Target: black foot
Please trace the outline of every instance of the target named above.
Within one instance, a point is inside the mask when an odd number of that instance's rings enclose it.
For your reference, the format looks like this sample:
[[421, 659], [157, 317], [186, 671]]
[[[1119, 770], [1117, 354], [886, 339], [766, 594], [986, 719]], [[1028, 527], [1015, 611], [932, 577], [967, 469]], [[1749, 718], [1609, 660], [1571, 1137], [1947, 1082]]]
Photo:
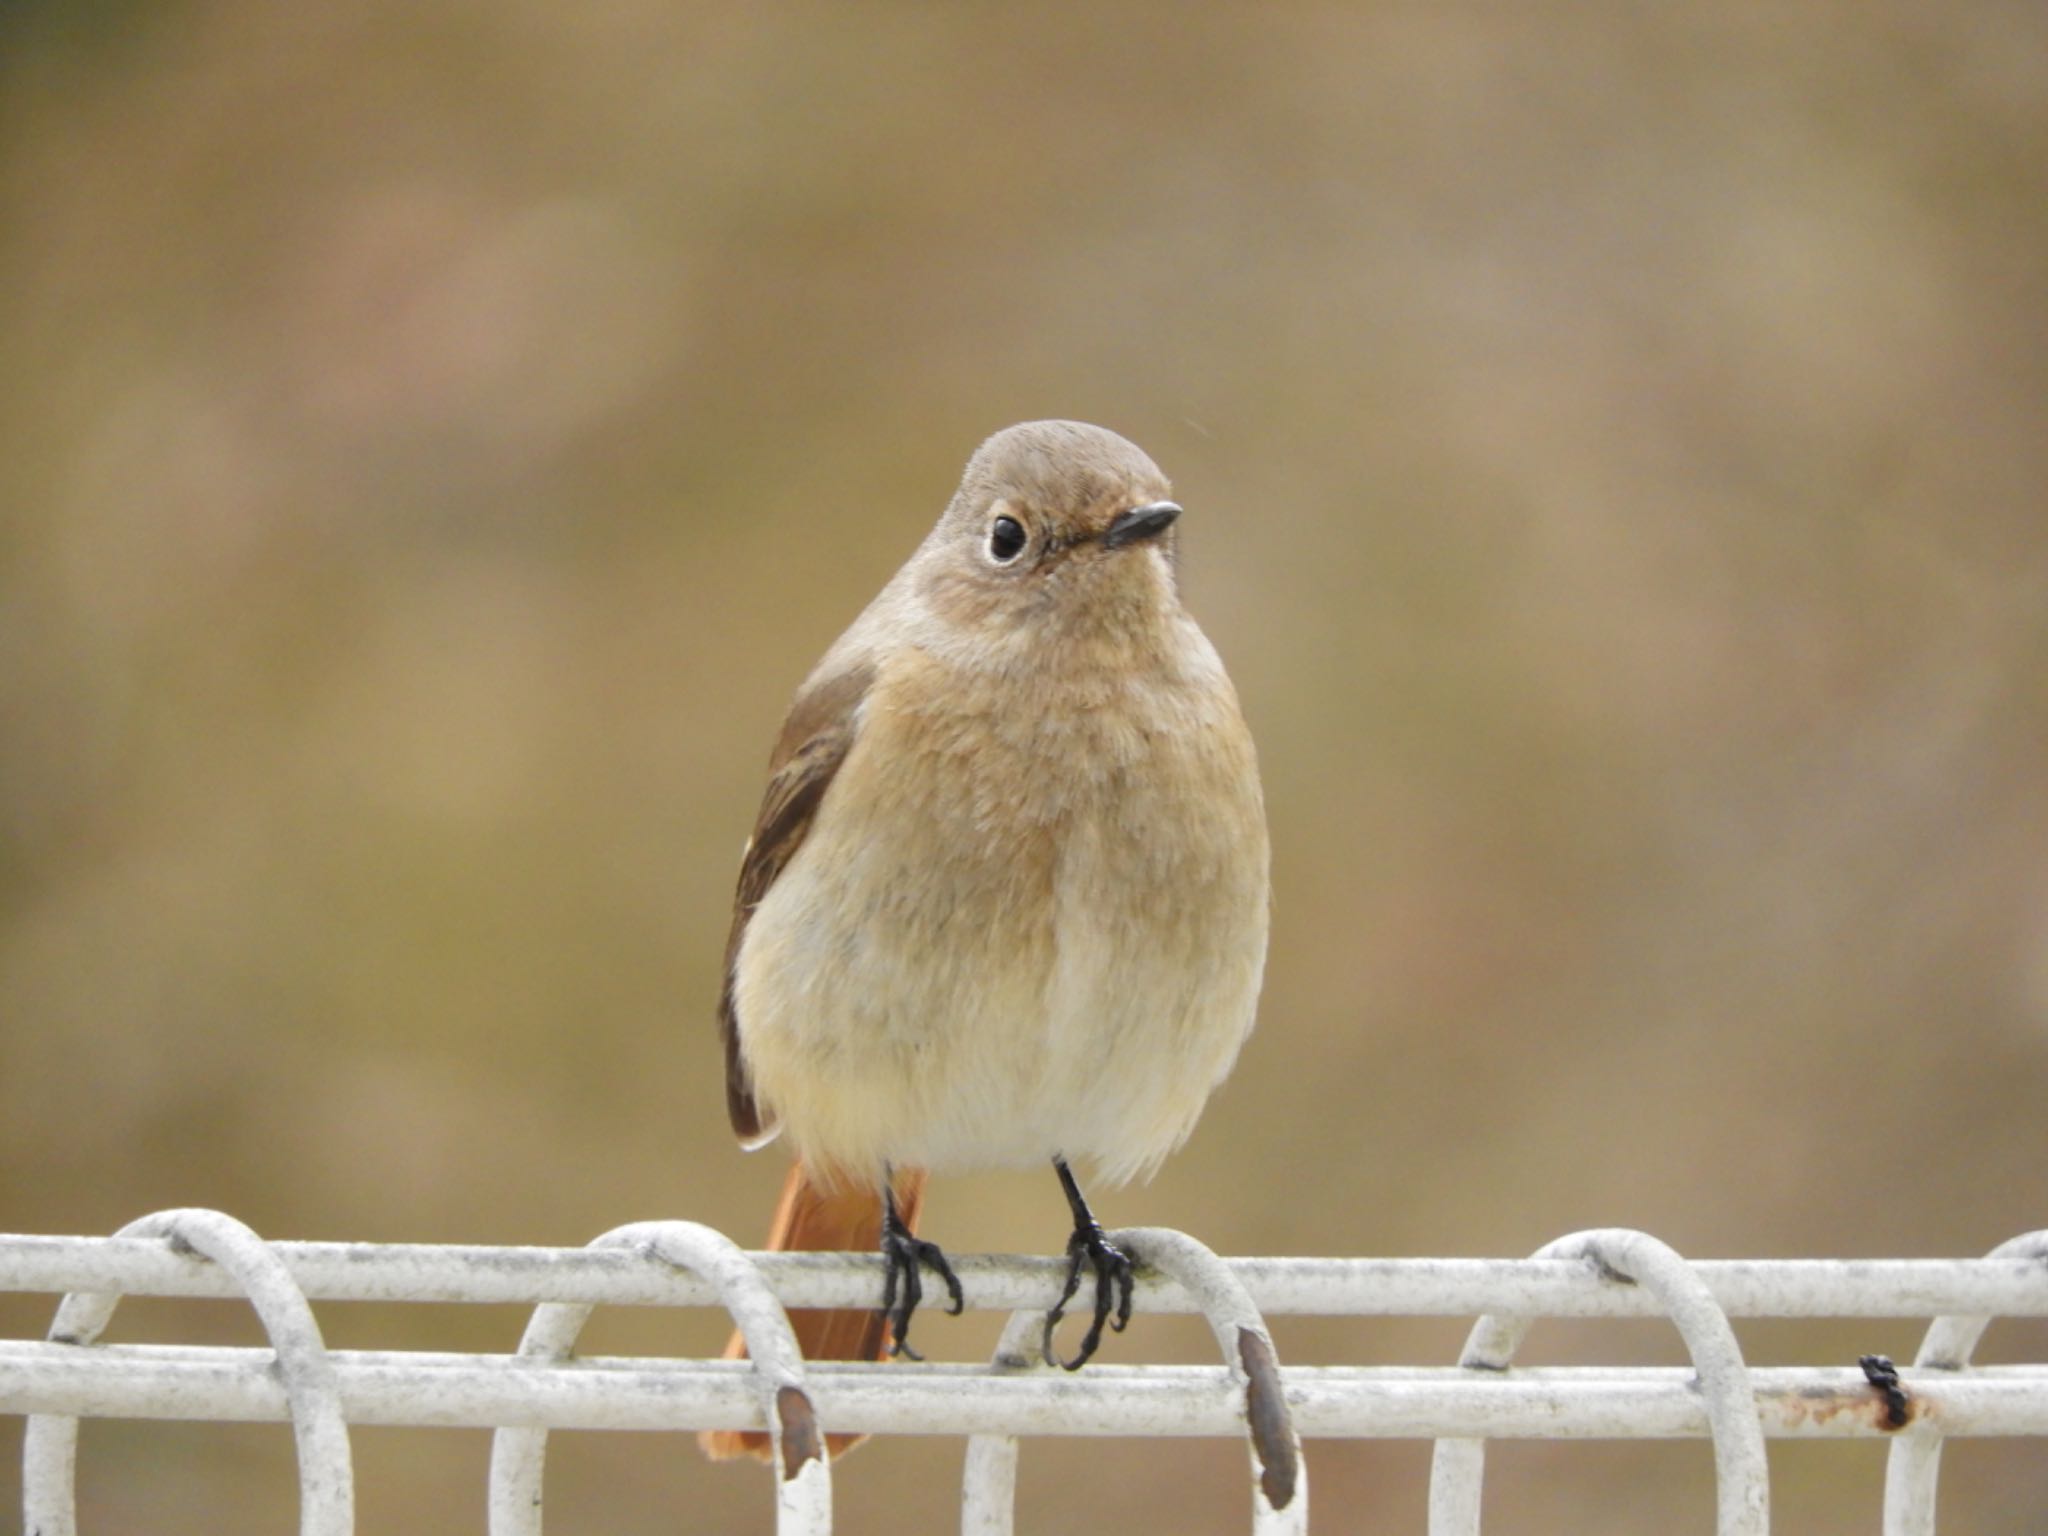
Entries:
[[910, 1318], [924, 1296], [919, 1266], [927, 1266], [944, 1282], [950, 1298], [947, 1315], [959, 1315], [965, 1307], [962, 1288], [942, 1250], [935, 1244], [915, 1237], [899, 1220], [892, 1193], [886, 1201], [880, 1245], [886, 1268], [881, 1310], [888, 1318], [891, 1337], [889, 1354], [922, 1361], [923, 1356], [906, 1342]]
[[[1064, 1159], [1055, 1158], [1055, 1166], [1075, 1217], [1075, 1226], [1066, 1248], [1068, 1268], [1061, 1296], [1046, 1318], [1041, 1349], [1047, 1362], [1073, 1372], [1087, 1363], [1100, 1346], [1105, 1325], [1121, 1333], [1128, 1324], [1133, 1309], [1134, 1258], [1110, 1242], [1100, 1224], [1093, 1218]], [[1062, 1360], [1055, 1347], [1054, 1334], [1069, 1301], [1078, 1294], [1084, 1262], [1094, 1271], [1096, 1282], [1093, 1316], [1075, 1357]]]
[[[1109, 1241], [1102, 1228], [1092, 1222], [1085, 1228], [1076, 1228], [1067, 1245], [1068, 1268], [1062, 1295], [1045, 1320], [1042, 1350], [1047, 1361], [1071, 1372], [1080, 1369], [1098, 1350], [1106, 1326], [1120, 1332], [1127, 1326], [1132, 1310], [1134, 1271], [1132, 1257]], [[1055, 1348], [1054, 1333], [1065, 1314], [1066, 1304], [1078, 1293], [1084, 1261], [1095, 1272], [1096, 1284], [1092, 1319], [1074, 1358], [1062, 1359]]]

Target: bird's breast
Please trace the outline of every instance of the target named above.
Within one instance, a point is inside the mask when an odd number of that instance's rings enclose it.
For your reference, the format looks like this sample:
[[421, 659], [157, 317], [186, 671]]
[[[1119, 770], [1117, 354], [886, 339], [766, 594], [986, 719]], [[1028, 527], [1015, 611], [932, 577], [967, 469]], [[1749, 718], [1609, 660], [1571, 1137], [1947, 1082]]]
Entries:
[[1265, 945], [1267, 846], [1255, 764], [1234, 697], [1220, 671], [1188, 678], [968, 678], [915, 655], [887, 668], [865, 700], [858, 735], [802, 847], [754, 916], [740, 961], [742, 1039], [758, 1083], [780, 1106], [801, 1147], [806, 1126], [836, 1114], [809, 1085], [821, 1072], [859, 1081], [927, 1144], [894, 1143], [896, 1159], [934, 1164], [1032, 1159], [1057, 1150], [1103, 1158], [1107, 1140], [1136, 1168], [1178, 1141], [1249, 1027]]

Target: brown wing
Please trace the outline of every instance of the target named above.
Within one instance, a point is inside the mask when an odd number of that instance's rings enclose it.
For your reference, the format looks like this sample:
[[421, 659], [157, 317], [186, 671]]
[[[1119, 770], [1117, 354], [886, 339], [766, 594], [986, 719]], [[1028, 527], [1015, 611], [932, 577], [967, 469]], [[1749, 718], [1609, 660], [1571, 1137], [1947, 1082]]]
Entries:
[[874, 677], [873, 666], [861, 665], [805, 690], [795, 701], [770, 761], [771, 776], [742, 863], [725, 955], [722, 992], [718, 1012], [725, 1059], [728, 1110], [733, 1130], [743, 1143], [754, 1144], [773, 1129], [772, 1121], [766, 1123], [754, 1098], [743, 1055], [735, 991], [735, 970], [745, 932], [753, 912], [806, 837], [825, 793], [851, 747], [855, 733], [854, 716]]

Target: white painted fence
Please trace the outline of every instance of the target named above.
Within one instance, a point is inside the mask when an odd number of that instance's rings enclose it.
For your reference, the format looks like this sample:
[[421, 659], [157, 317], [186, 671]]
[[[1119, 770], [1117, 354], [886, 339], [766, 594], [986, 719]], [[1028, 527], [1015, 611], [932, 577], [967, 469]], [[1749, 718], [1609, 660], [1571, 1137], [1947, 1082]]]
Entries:
[[[45, 1341], [0, 1341], [0, 1412], [30, 1416], [24, 1440], [24, 1528], [46, 1536], [75, 1536], [74, 1479], [79, 1417], [290, 1421], [296, 1432], [305, 1536], [337, 1536], [354, 1528], [350, 1424], [496, 1427], [487, 1499], [493, 1536], [539, 1536], [548, 1430], [766, 1428], [777, 1446], [770, 1473], [780, 1532], [826, 1533], [833, 1517], [827, 1430], [971, 1436], [963, 1492], [963, 1532], [1009, 1533], [1020, 1436], [1241, 1436], [1248, 1445], [1255, 1533], [1306, 1532], [1309, 1500], [1301, 1437], [1432, 1438], [1431, 1536], [1477, 1534], [1486, 1441], [1499, 1438], [1710, 1438], [1722, 1536], [1759, 1536], [1769, 1529], [1766, 1437], [1889, 1437], [1885, 1536], [1932, 1533], [1941, 1445], [1948, 1436], [2048, 1436], [2048, 1364], [1973, 1368], [1969, 1356], [1995, 1316], [2048, 1316], [2048, 1230], [2016, 1238], [1982, 1259], [1688, 1262], [1649, 1235], [1620, 1229], [1573, 1234], [1526, 1260], [1220, 1259], [1188, 1235], [1156, 1228], [1112, 1234], [1142, 1261], [1138, 1310], [1204, 1314], [1222, 1355], [1218, 1367], [1093, 1365], [1071, 1375], [1035, 1360], [1040, 1317], [1058, 1292], [1061, 1260], [994, 1256], [956, 1258], [969, 1305], [1014, 1313], [990, 1365], [808, 1363], [799, 1356], [784, 1308], [873, 1304], [881, 1265], [874, 1256], [753, 1254], [694, 1222], [621, 1227], [584, 1249], [268, 1242], [220, 1212], [181, 1210], [147, 1216], [111, 1238], [0, 1236], [0, 1290], [64, 1295]], [[323, 1346], [312, 1301], [531, 1303], [536, 1309], [517, 1354], [339, 1351]], [[1459, 1364], [1442, 1368], [1281, 1366], [1264, 1323], [1265, 1314], [1477, 1316]], [[1731, 1320], [1763, 1317], [1923, 1317], [1934, 1319], [1915, 1360], [1748, 1369]], [[570, 1357], [593, 1307], [619, 1304], [723, 1307], [748, 1338], [751, 1361]], [[1515, 1368], [1511, 1356], [1534, 1318], [1666, 1316], [1690, 1352], [1692, 1367]], [[98, 1344], [121, 1295], [246, 1296], [271, 1338], [268, 1349]]]

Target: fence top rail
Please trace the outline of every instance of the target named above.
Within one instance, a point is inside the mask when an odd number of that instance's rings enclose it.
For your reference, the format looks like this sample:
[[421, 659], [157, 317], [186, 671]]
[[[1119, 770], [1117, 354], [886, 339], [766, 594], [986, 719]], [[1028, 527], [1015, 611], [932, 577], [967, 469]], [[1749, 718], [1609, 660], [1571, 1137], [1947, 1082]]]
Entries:
[[[643, 1250], [282, 1241], [270, 1245], [309, 1299], [331, 1301], [509, 1304], [565, 1302], [605, 1305], [715, 1306], [713, 1286]], [[1281, 1315], [1460, 1316], [1494, 1313], [1552, 1317], [1659, 1316], [1662, 1308], [1646, 1290], [1602, 1275], [1581, 1259], [1387, 1258], [1230, 1258], [1228, 1265], [1262, 1312]], [[1697, 1260], [1690, 1266], [1730, 1317], [1928, 1318], [1944, 1315], [2048, 1316], [2048, 1258]], [[129, 1295], [232, 1298], [238, 1287], [219, 1267], [155, 1238], [0, 1235], [0, 1291], [46, 1293], [110, 1290]], [[769, 1287], [786, 1307], [870, 1306], [881, 1285], [881, 1261], [869, 1255], [750, 1253]], [[953, 1261], [975, 1309], [1046, 1308], [1058, 1294], [1064, 1270], [1061, 1259], [1010, 1255], [955, 1255]], [[1136, 1294], [1141, 1311], [1191, 1314], [1201, 1308], [1180, 1284], [1142, 1271]]]

